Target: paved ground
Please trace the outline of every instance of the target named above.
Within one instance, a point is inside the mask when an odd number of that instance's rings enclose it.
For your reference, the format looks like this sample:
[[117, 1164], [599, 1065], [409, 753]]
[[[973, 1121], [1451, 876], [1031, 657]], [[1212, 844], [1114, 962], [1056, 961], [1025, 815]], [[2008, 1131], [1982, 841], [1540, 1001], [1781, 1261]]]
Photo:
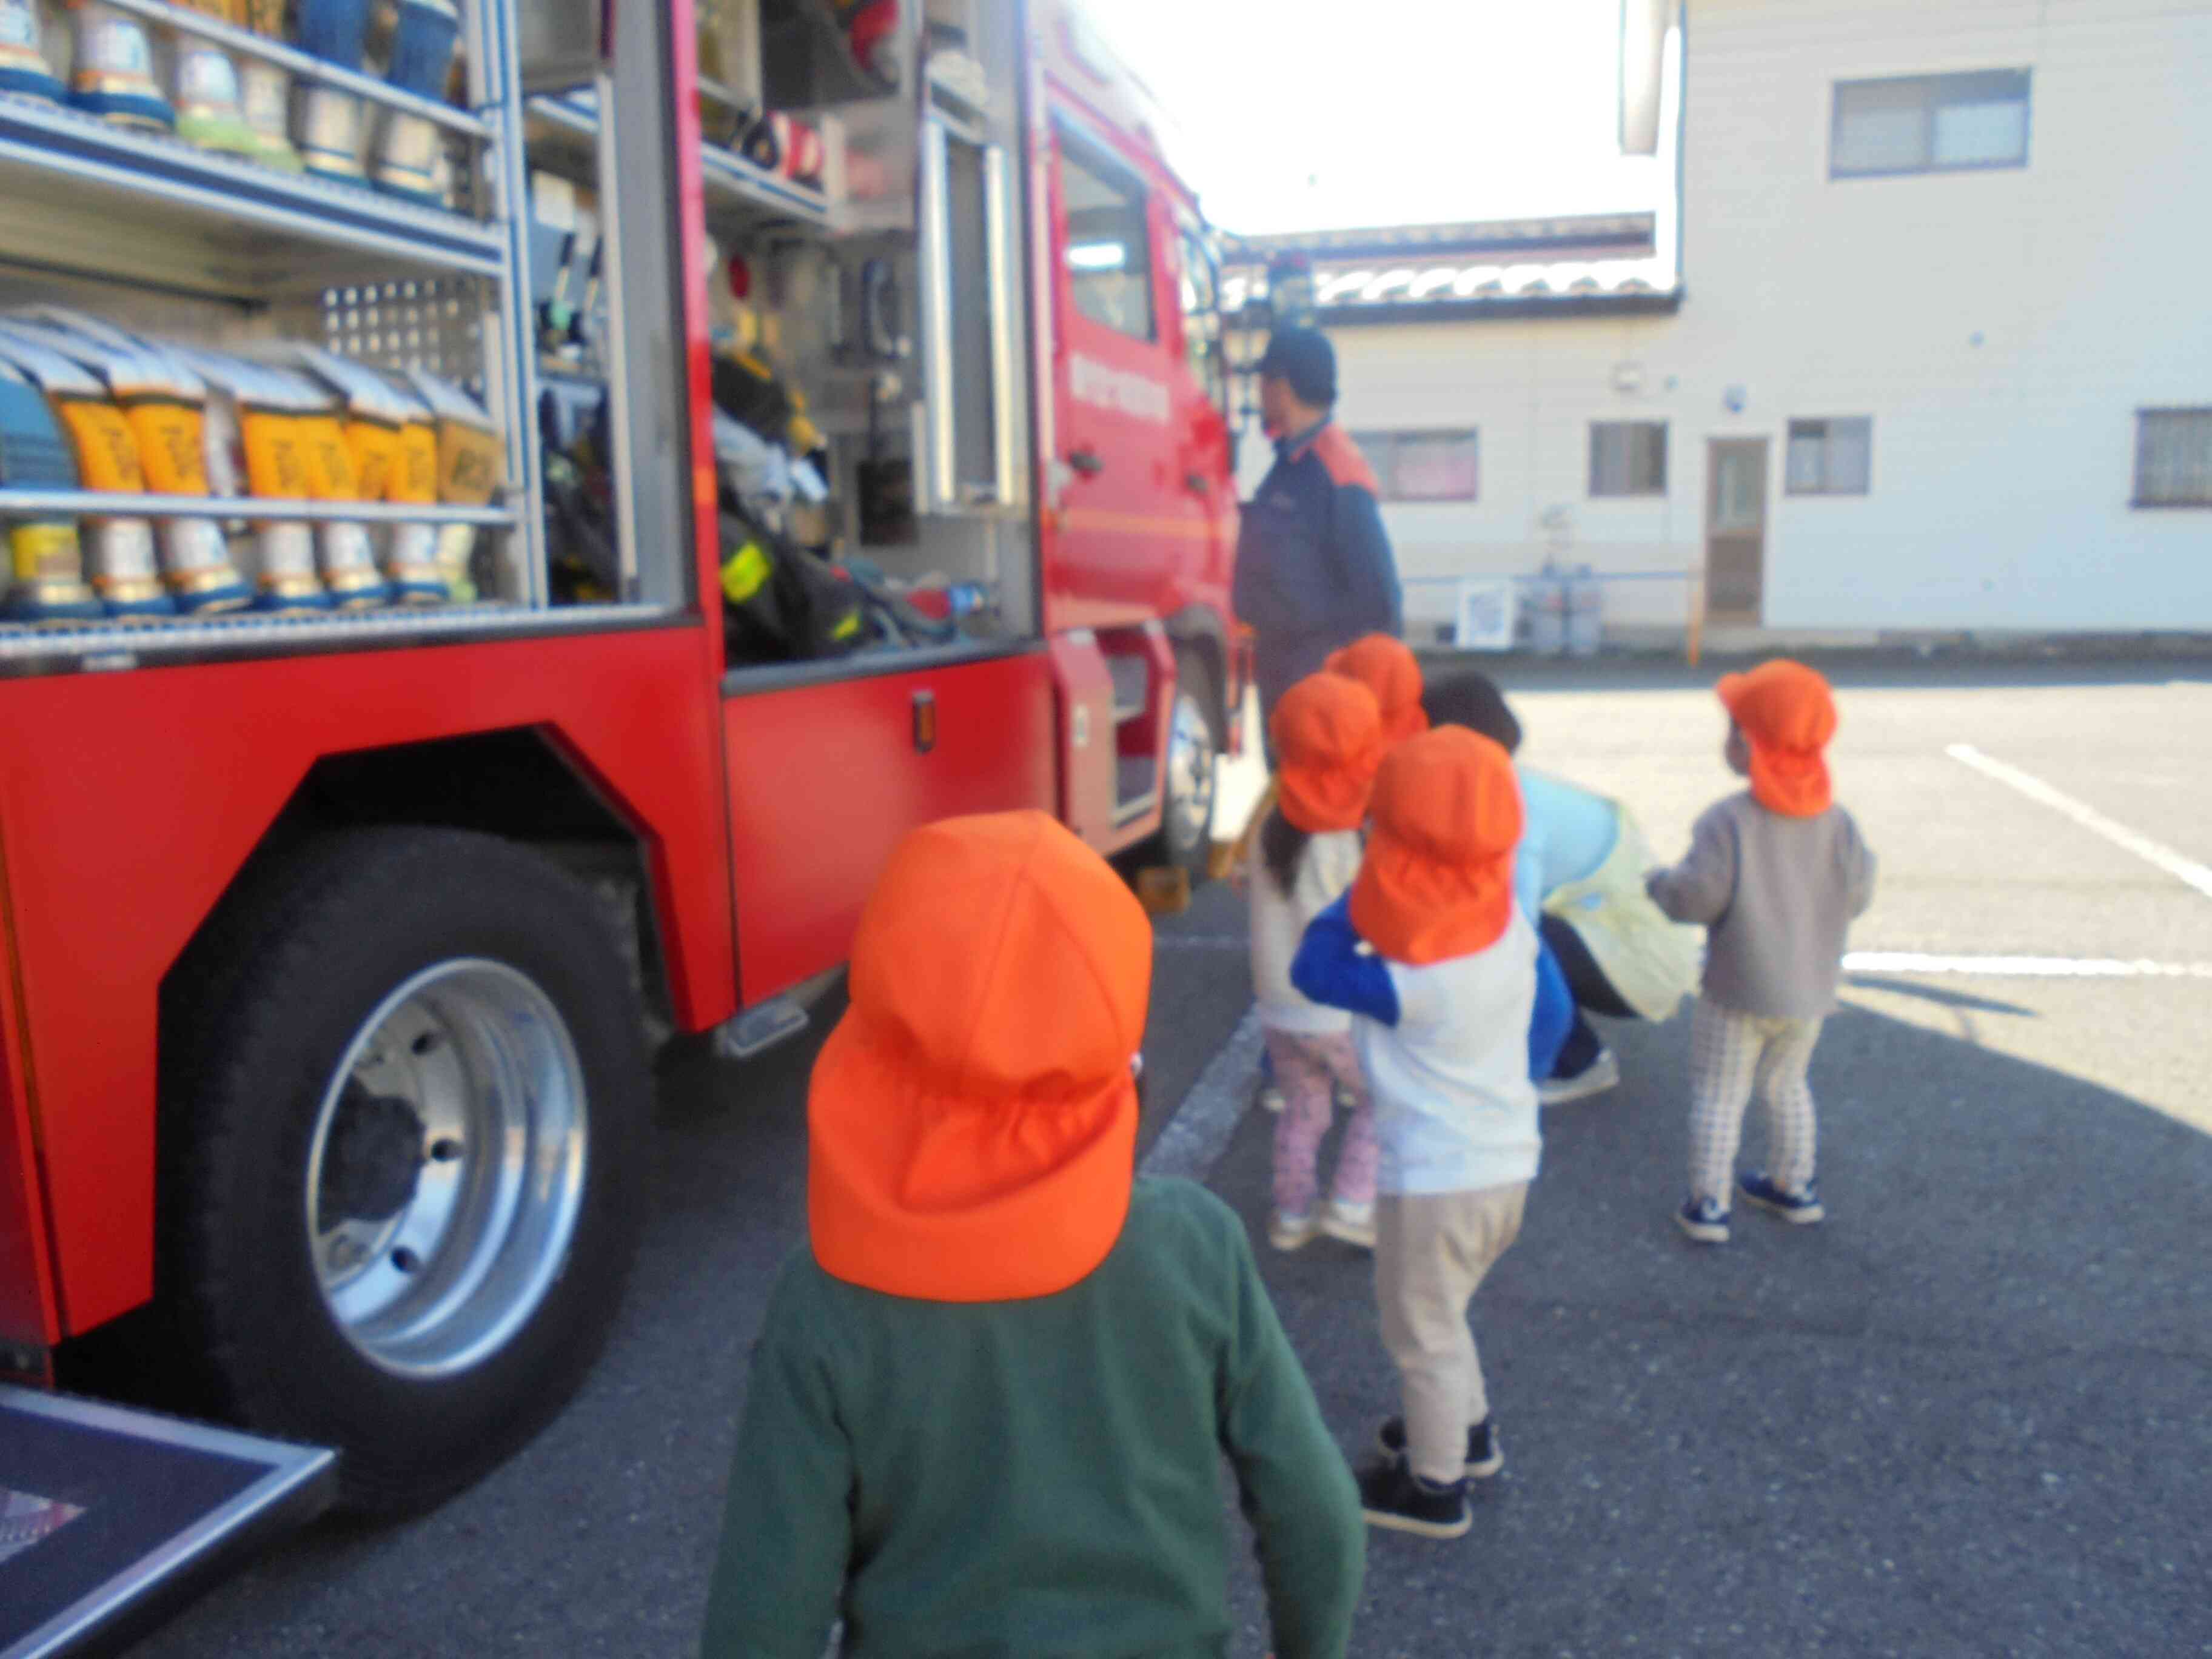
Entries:
[[[1815, 1061], [1830, 1226], [1793, 1235], [1747, 1215], [1726, 1252], [1693, 1253], [1666, 1219], [1680, 1193], [1686, 1024], [1613, 1030], [1628, 1080], [1616, 1095], [1554, 1114], [1527, 1229], [1475, 1305], [1509, 1464], [1482, 1492], [1474, 1534], [1448, 1547], [1376, 1537], [1357, 1655], [1776, 1652], [2144, 1655], [2211, 1652], [2212, 1291], [2201, 1267], [2212, 1192], [2212, 897], [2185, 878], [2212, 860], [2212, 671], [2185, 663], [1957, 666], [1942, 663], [1846, 670], [1838, 783], [1885, 861], [1881, 896], [1853, 944], [1886, 959], [1855, 981]], [[810, 1042], [735, 1070], [679, 1055], [665, 1068], [655, 1216], [615, 1346], [574, 1407], [507, 1468], [432, 1517], [388, 1533], [327, 1528], [283, 1550], [141, 1644], [147, 1659], [221, 1655], [684, 1655], [696, 1632], [749, 1341], [766, 1286], [803, 1222], [801, 1103]], [[1530, 737], [1526, 758], [1631, 799], [1662, 857], [1678, 854], [1697, 809], [1729, 786], [1705, 678], [1635, 668], [1510, 673]], [[1164, 927], [1148, 1062], [1151, 1138], [1231, 1034], [1247, 1003], [1236, 896], [1218, 890]], [[1324, 1243], [1263, 1265], [1326, 1410], [1351, 1450], [1394, 1400], [1362, 1259]], [[1211, 1178], [1256, 1227], [1264, 1219], [1267, 1123], [1237, 1124]], [[1262, 1651], [1263, 1613], [1248, 1573], [1236, 1585], [1246, 1654]], [[2039, 797], [1946, 752], [1957, 744], [2042, 782]]]

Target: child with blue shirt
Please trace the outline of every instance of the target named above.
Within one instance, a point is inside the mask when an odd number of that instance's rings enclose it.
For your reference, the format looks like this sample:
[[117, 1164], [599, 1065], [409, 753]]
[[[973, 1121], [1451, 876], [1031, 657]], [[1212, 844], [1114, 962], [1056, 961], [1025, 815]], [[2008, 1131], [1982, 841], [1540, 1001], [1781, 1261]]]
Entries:
[[[1616, 800], [1516, 762], [1524, 811], [1524, 830], [1514, 867], [1516, 900], [1564, 971], [1575, 1006], [1571, 1029], [1552, 1071], [1539, 1074], [1539, 1097], [1547, 1107], [1585, 1097], [1616, 1086], [1620, 1078], [1618, 1060], [1589, 1024], [1585, 1013], [1663, 1023], [1696, 984], [1700, 951], [1696, 930], [1673, 922], [1645, 891], [1644, 876], [1656, 862], [1633, 815]], [[1522, 726], [1494, 682], [1479, 672], [1467, 672], [1429, 686], [1423, 701], [1433, 724], [1466, 726], [1517, 755]]]
[[1499, 745], [1462, 727], [1446, 727], [1401, 743], [1383, 763], [1374, 783], [1366, 852], [1351, 891], [1313, 921], [1291, 968], [1291, 981], [1306, 998], [1352, 1012], [1354, 1040], [1375, 1108], [1379, 1158], [1376, 1218], [1376, 1291], [1385, 1345], [1401, 1373], [1404, 1414], [1382, 1425], [1383, 1462], [1359, 1476], [1364, 1512], [1370, 1524], [1443, 1539], [1468, 1530], [1468, 1478], [1493, 1474], [1503, 1462], [1467, 1310], [1476, 1288], [1516, 1236], [1541, 1149], [1531, 1057], [1547, 1070], [1572, 1017], [1564, 978], [1540, 971], [1541, 945], [1513, 897], [1510, 869], [1524, 815], [1510, 757]]

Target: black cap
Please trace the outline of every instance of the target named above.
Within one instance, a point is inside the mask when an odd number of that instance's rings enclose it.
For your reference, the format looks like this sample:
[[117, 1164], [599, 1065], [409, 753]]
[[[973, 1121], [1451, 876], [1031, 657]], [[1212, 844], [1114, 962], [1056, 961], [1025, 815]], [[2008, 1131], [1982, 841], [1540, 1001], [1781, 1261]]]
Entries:
[[1300, 327], [1286, 327], [1273, 331], [1256, 370], [1261, 376], [1283, 379], [1302, 403], [1318, 408], [1334, 404], [1337, 396], [1336, 358], [1332, 344], [1319, 331]]
[[1480, 671], [1467, 671], [1426, 684], [1421, 702], [1432, 726], [1453, 725], [1467, 727], [1494, 740], [1510, 754], [1517, 751], [1522, 735], [1520, 725], [1496, 683]]

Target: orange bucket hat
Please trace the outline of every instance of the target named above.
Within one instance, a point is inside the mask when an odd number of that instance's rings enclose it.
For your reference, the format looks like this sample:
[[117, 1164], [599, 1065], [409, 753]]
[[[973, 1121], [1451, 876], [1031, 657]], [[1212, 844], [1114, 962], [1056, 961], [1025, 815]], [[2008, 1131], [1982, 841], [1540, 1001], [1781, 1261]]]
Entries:
[[1522, 831], [1524, 809], [1510, 758], [1499, 744], [1463, 727], [1445, 726], [1407, 741], [1392, 750], [1378, 771], [1370, 804], [1370, 826], [1364, 860], [1350, 894], [1350, 916], [1358, 933], [1384, 957], [1418, 967], [1486, 949], [1504, 934], [1512, 915], [1512, 859]]
[[1423, 678], [1416, 658], [1403, 642], [1391, 635], [1377, 633], [1365, 635], [1326, 658], [1325, 672], [1361, 682], [1374, 694], [1382, 713], [1385, 745], [1393, 745], [1429, 729], [1429, 719], [1422, 705]]
[[1279, 702], [1270, 720], [1270, 739], [1278, 757], [1278, 804], [1285, 817], [1297, 828], [1315, 835], [1356, 829], [1366, 816], [1370, 793], [1384, 752], [1381, 714], [1375, 697], [1366, 686], [1354, 679], [1324, 672], [1297, 682]]
[[1073, 1285], [1099, 1266], [1119, 1237], [1130, 1200], [1138, 1110], [1133, 1063], [1144, 1032], [1152, 969], [1152, 927], [1137, 900], [1107, 864], [1051, 817], [1034, 811], [951, 819], [910, 832], [898, 845], [864, 910], [850, 969], [850, 1008], [826, 1043], [812, 1074], [809, 1105], [809, 1232], [815, 1259], [832, 1276], [893, 1296], [966, 1304], [1046, 1296]]
[[1818, 672], [1790, 659], [1772, 659], [1746, 673], [1724, 676], [1717, 684], [1717, 693], [1751, 749], [1750, 781], [1754, 799], [1771, 811], [1790, 817], [1814, 817], [1826, 810], [1832, 800], [1832, 783], [1823, 752], [1837, 729], [1838, 717], [1830, 686]]

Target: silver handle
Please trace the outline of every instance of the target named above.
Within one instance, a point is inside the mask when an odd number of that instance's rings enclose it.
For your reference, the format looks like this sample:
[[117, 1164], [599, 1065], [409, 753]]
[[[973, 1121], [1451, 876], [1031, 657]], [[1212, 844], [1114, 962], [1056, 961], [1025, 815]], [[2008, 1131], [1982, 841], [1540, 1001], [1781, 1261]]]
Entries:
[[982, 150], [987, 270], [995, 443], [994, 464], [995, 500], [1003, 506], [1018, 501], [1021, 473], [1016, 430], [1017, 388], [1015, 265], [1012, 240], [1012, 200], [1008, 157], [1005, 147], [993, 143]]
[[927, 466], [920, 470], [927, 487], [925, 510], [945, 511], [958, 504], [955, 424], [951, 207], [948, 137], [943, 124], [933, 116], [924, 118], [920, 202], [922, 252], [921, 261], [925, 427], [929, 441]]

